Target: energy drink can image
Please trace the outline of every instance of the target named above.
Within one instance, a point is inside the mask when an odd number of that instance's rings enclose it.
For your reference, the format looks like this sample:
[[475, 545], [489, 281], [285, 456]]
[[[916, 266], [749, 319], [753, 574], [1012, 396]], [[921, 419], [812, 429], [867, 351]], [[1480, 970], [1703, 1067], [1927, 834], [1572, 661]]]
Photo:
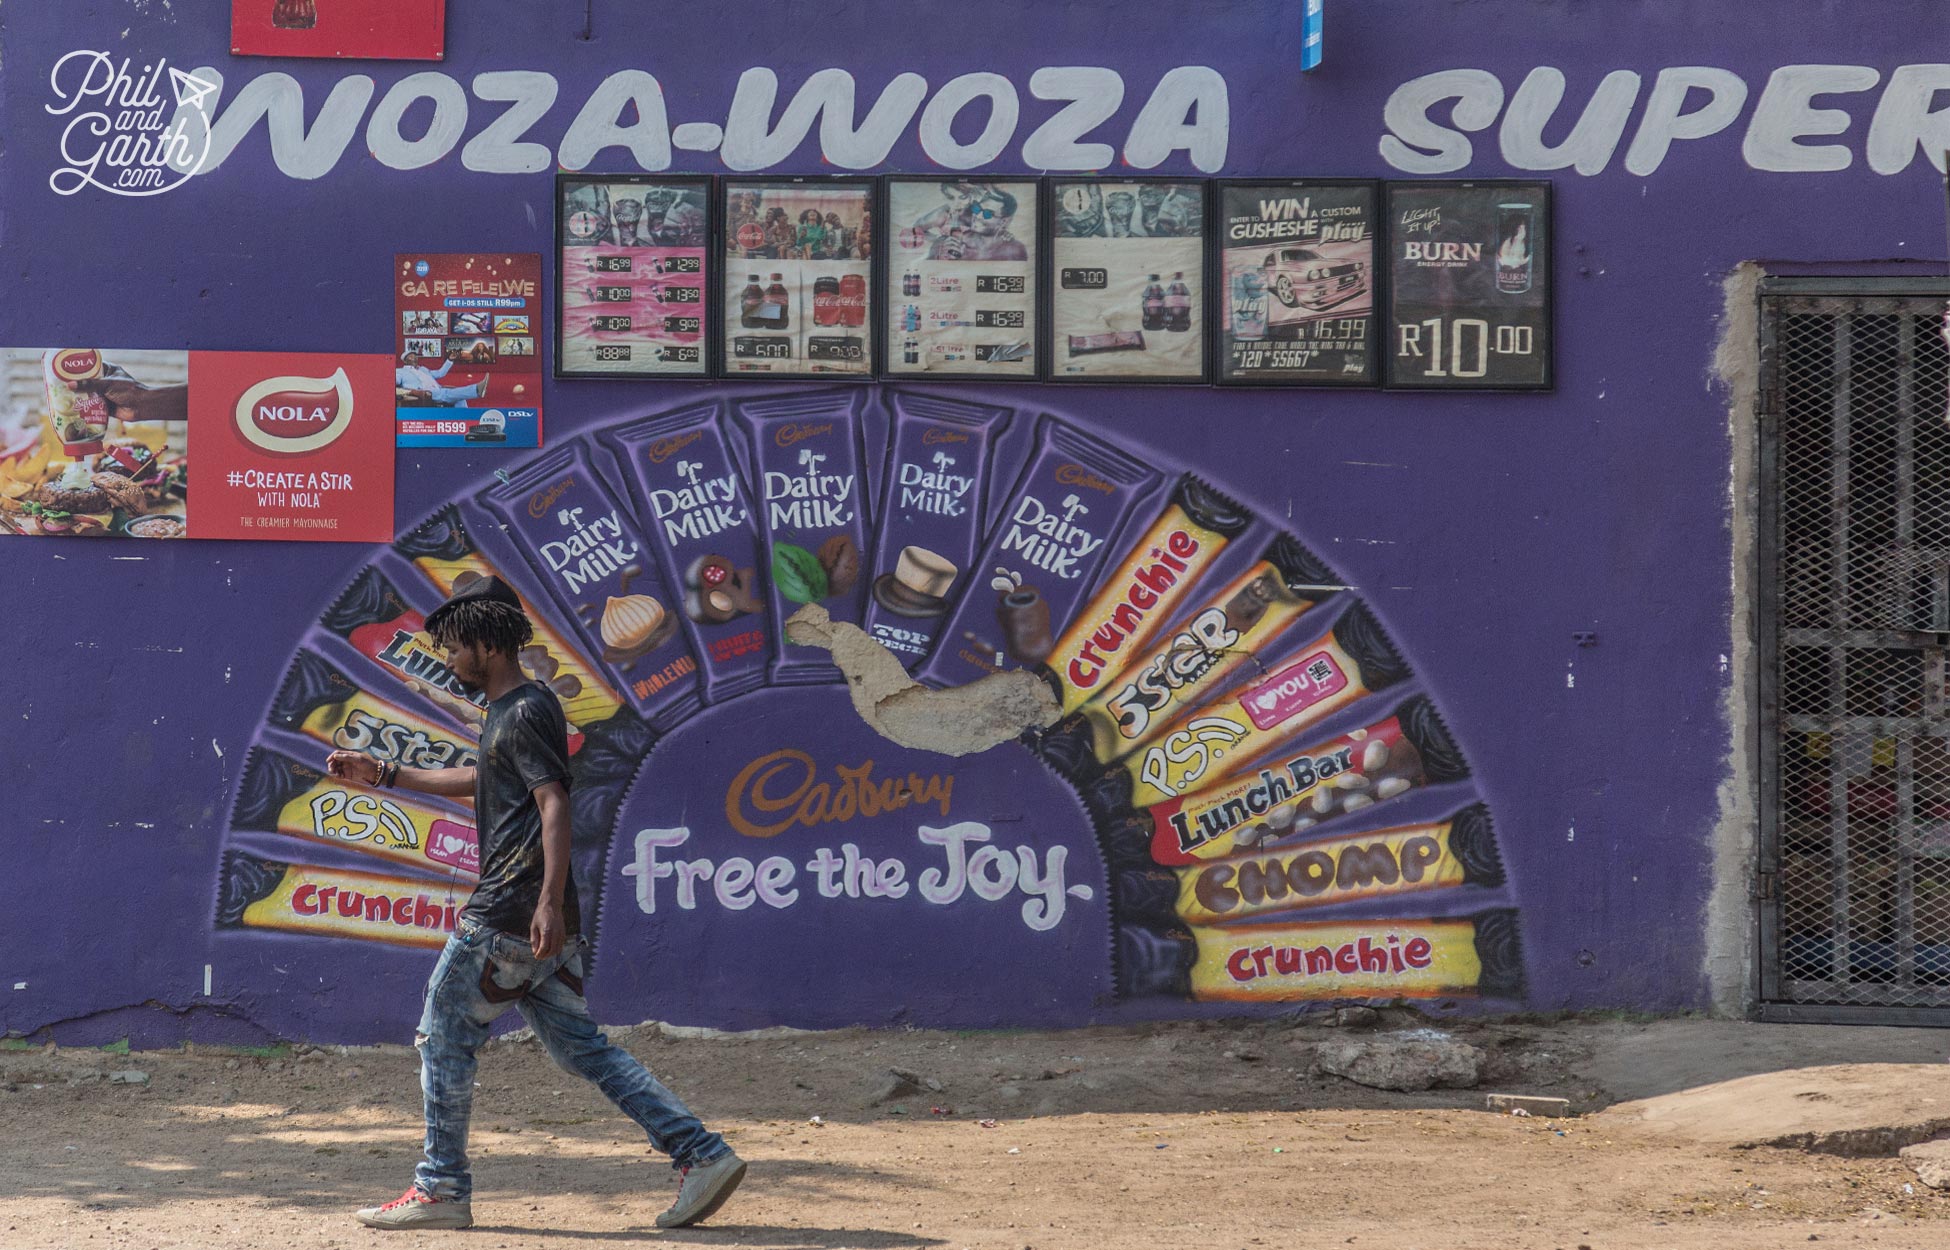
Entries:
[[1498, 244], [1496, 254], [1496, 287], [1501, 294], [1520, 294], [1529, 291], [1532, 284], [1532, 253], [1534, 205], [1518, 204], [1498, 204]]

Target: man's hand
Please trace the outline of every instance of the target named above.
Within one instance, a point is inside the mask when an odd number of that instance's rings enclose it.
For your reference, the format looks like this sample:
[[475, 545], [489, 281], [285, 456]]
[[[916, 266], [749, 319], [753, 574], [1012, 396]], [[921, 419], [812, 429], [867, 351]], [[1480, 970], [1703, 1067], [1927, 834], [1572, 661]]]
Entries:
[[532, 918], [530, 938], [532, 951], [537, 961], [546, 960], [562, 950], [565, 940], [564, 927], [560, 902], [545, 896], [539, 902]]
[[370, 787], [377, 786], [379, 774], [379, 762], [367, 754], [344, 750], [335, 750], [328, 758], [326, 764], [328, 773], [335, 778]]
[[126, 421], [186, 421], [188, 417], [187, 385], [154, 387], [139, 381], [125, 369], [113, 363], [105, 363], [100, 377], [69, 383], [77, 392], [99, 394], [111, 405], [117, 418]]

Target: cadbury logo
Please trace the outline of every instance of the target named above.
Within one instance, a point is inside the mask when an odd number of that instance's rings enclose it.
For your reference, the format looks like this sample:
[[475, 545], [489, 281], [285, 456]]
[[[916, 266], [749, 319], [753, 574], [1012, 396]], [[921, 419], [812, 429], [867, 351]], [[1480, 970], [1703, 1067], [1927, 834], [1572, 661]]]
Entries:
[[573, 487], [575, 480], [571, 477], [535, 493], [531, 498], [527, 506], [528, 514], [534, 518], [543, 518], [563, 494]]
[[780, 447], [789, 447], [811, 438], [830, 433], [833, 428], [832, 423], [799, 422], [781, 426], [775, 435], [775, 444]]
[[938, 427], [929, 427], [923, 432], [922, 441], [924, 445], [931, 445], [949, 443], [965, 443], [969, 441], [969, 435], [964, 432]]
[[1079, 465], [1072, 463], [1065, 463], [1056, 468], [1055, 479], [1060, 484], [1080, 487], [1108, 494], [1114, 493], [1115, 488], [1109, 483], [1091, 473]]
[[703, 436], [701, 431], [691, 431], [686, 433], [672, 436], [654, 441], [648, 446], [646, 454], [650, 462], [660, 464]]
[[267, 378], [250, 388], [238, 399], [235, 412], [237, 428], [246, 441], [263, 450], [281, 454], [302, 454], [316, 451], [334, 442], [349, 427], [354, 411], [354, 397], [349, 379], [342, 367], [325, 379], [297, 376]]
[[875, 762], [869, 759], [856, 766], [835, 765], [833, 781], [823, 780], [811, 755], [788, 748], [755, 759], [735, 776], [725, 796], [725, 814], [732, 827], [743, 836], [768, 839], [796, 825], [809, 828], [831, 823], [845, 823], [857, 817], [869, 818], [913, 805], [934, 805], [945, 819], [949, 813], [954, 776], [911, 774], [879, 781], [873, 777]]

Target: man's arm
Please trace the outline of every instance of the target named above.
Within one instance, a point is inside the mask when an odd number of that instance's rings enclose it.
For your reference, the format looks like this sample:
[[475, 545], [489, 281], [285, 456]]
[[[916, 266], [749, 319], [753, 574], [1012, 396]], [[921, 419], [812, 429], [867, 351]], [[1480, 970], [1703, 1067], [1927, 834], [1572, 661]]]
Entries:
[[[470, 767], [431, 769], [399, 768], [394, 784], [399, 788], [448, 797], [471, 797], [475, 791], [476, 768]], [[380, 775], [380, 762], [360, 752], [337, 750], [328, 757], [327, 770], [334, 777], [369, 787], [377, 787]]]
[[429, 371], [432, 378], [436, 381], [445, 377], [447, 373], [451, 371], [456, 362], [450, 358], [437, 370]]
[[541, 894], [531, 924], [531, 947], [537, 961], [546, 959], [561, 951], [565, 941], [562, 907], [569, 874], [569, 860], [572, 831], [568, 792], [561, 782], [550, 782], [532, 791], [541, 817], [544, 868]]

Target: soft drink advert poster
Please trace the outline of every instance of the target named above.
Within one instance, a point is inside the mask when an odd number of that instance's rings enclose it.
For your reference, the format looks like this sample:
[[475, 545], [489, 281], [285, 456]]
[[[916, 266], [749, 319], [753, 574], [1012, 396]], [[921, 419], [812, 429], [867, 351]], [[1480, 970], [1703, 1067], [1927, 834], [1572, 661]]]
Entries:
[[445, 0], [232, 0], [232, 52], [237, 55], [369, 59], [442, 60], [444, 56]]
[[709, 224], [708, 180], [632, 177], [558, 177], [558, 377], [704, 376], [711, 365], [706, 352]]
[[542, 365], [536, 344], [543, 342], [541, 259], [540, 254], [402, 254], [396, 258], [396, 406], [398, 446], [419, 448], [477, 446], [527, 448], [541, 446]]
[[873, 242], [873, 183], [837, 180], [725, 181], [725, 373], [792, 376], [867, 375], [874, 371], [869, 291]]
[[386, 396], [387, 356], [71, 348], [0, 349], [0, 524], [0, 535], [385, 542], [394, 532], [394, 481]]
[[1093, 180], [1052, 182], [1051, 250], [1055, 281], [1051, 292], [1052, 380], [1203, 380], [1206, 375], [1204, 307], [1205, 191], [1201, 183], [1163, 180], [1131, 183]]

